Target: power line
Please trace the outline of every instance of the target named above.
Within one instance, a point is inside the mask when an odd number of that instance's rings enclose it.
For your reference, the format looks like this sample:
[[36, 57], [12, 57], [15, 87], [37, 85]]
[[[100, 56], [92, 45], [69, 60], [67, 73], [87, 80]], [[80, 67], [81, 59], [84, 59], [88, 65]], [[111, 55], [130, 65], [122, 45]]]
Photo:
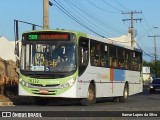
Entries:
[[[86, 19], [84, 20], [85, 22], [87, 22], [87, 25], [92, 24], [93, 26], [96, 27], [96, 29], [98, 28], [104, 32], [105, 32], [105, 35], [106, 33], [110, 34], [114, 36], [112, 33], [110, 33], [108, 31], [106, 31], [107, 30], [102, 28], [99, 25], [97, 25], [95, 23], [91, 21], [92, 20], [94, 19], [95, 20], [95, 18], [89, 14], [89, 15], [86, 15], [86, 12], [84, 12], [79, 7], [71, 3], [72, 3], [64, 0], [65, 2], [70, 8], [74, 9], [72, 11], [74, 10], [78, 16], [79, 15], [77, 18], [79, 18], [80, 19], [79, 16], [84, 18], [83, 19]], [[88, 19], [88, 17], [91, 17], [92, 19], [91, 20], [90, 19]], [[84, 21], [81, 19], [81, 21]], [[104, 25], [104, 23], [102, 25]], [[71, 13], [74, 14], [74, 13]], [[74, 8], [74, 7], [76, 7]], [[81, 10], [79, 11], [79, 10]], [[80, 12], [80, 11], [82, 11]], [[82, 14], [82, 13], [84, 13]], [[78, 13], [78, 14], [77, 13]], [[84, 15], [85, 15], [85, 16]], [[87, 17], [86, 17], [87, 16]]]
[[150, 57], [154, 58], [154, 56], [152, 56], [144, 51], [139, 45], [136, 41], [137, 46], [141, 49], [144, 54]]
[[[145, 17], [144, 13], [142, 13], [143, 18], [144, 22], [143, 21], [140, 28], [143, 28], [144, 31], [143, 34], [142, 34], [136, 39], [140, 40], [148, 35], [146, 35], [146, 34], [151, 31], [154, 35], [153, 31], [153, 27], [150, 27], [148, 23], [146, 18]], [[149, 52], [148, 53], [149, 49], [147, 47], [145, 50], [148, 54]], [[143, 44], [143, 49], [145, 47], [145, 45], [144, 47], [145, 43], [140, 43]], [[143, 42], [142, 40], [141, 42]], [[142, 33], [142, 32], [141, 31], [141, 33]], [[146, 38], [145, 39], [146, 41]], [[153, 55], [153, 57], [154, 57], [154, 56]]]
[[[77, 9], [74, 8], [72, 6], [68, 4], [70, 8], [72, 8], [72, 10], [69, 11], [69, 8], [68, 11], [70, 14], [73, 14], [77, 20], [78, 20], [86, 26], [92, 30], [96, 31], [94, 33], [96, 32], [96, 33], [99, 33], [97, 35], [99, 34], [99, 36], [101, 36], [102, 37], [103, 36], [104, 37], [104, 35], [100, 34], [101, 32], [99, 30], [95, 30], [96, 28], [103, 29], [98, 26], [95, 25], [96, 24], [89, 20], [86, 17], [83, 17], [83, 19], [80, 18], [79, 16], [76, 15], [80, 14], [81, 17], [83, 16], [81, 13], [79, 13], [79, 11], [77, 11]], [[76, 14], [73, 13], [73, 11], [76, 11]], [[84, 21], [83, 19], [85, 19]], [[104, 29], [103, 31], [105, 31]], [[62, 3], [61, 4], [62, 5]], [[87, 21], [89, 21], [87, 22]], [[90, 25], [90, 24], [92, 24]], [[60, 2], [59, 2], [60, 3]], [[66, 8], [66, 7], [65, 7]], [[78, 13], [78, 14], [77, 14]], [[98, 31], [99, 31], [99, 32]], [[109, 34], [110, 34], [110, 33]]]
[[122, 21], [126, 21], [130, 20], [131, 22], [131, 26], [129, 30], [129, 31], [131, 34], [131, 46], [133, 47], [135, 42], [134, 37], [134, 30], [133, 21], [139, 21], [137, 20], [141, 21], [143, 19], [141, 18], [140, 18], [136, 19], [138, 18], [134, 19], [133, 16], [133, 14], [143, 13], [141, 12], [132, 11], [130, 12], [122, 12], [122, 14], [131, 14], [131, 18], [129, 19], [122, 19]]
[[156, 68], [155, 71], [156, 77], [157, 75], [157, 53], [156, 40], [157, 37], [160, 37], [160, 35], [155, 35], [153, 36], [147, 36], [149, 37], [153, 37], [154, 39], [154, 44], [155, 56], [155, 64]]
[[[115, 41], [115, 40], [105, 37], [102, 35], [96, 32], [95, 31], [84, 24], [77, 19], [75, 18], [77, 17], [75, 17], [61, 5], [57, 2], [55, 1], [57, 0], [53, 0], [59, 5], [56, 5], [58, 8], [59, 9], [65, 14], [73, 20], [79, 24], [83, 27], [90, 31], [103, 38], [107, 38], [109, 40], [114, 41], [112, 42], [124, 43], [124, 42]], [[126, 42], [125, 41], [125, 43], [126, 43]]]
[[109, 6], [118, 11], [123, 11], [113, 6], [104, 0], [103, 1], [104, 3]]
[[[66, 14], [67, 16], [70, 17], [70, 18], [85, 28], [88, 29], [90, 31], [98, 35], [99, 36], [103, 38], [106, 38], [106, 39], [113, 41], [113, 42], [124, 43], [124, 42], [115, 41], [115, 40], [103, 36], [104, 36], [96, 32], [88, 27], [87, 27], [76, 19], [75, 19], [75, 17], [69, 15], [72, 15], [62, 6], [56, 2], [56, 0], [54, 0], [58, 5], [56, 5], [63, 13]], [[61, 7], [63, 8], [61, 9]], [[59, 7], [59, 6], [61, 6]], [[59, 6], [58, 6], [59, 5]], [[126, 42], [125, 42], [126, 43]]]
[[[57, 5], [56, 5], [59, 10], [69, 17], [69, 18], [73, 20], [80, 25], [86, 29], [97, 35], [101, 37], [105, 38], [107, 37], [103, 37], [105, 36], [97, 32], [97, 30], [95, 30], [88, 25], [90, 24], [86, 23], [85, 23], [86, 21], [90, 22], [92, 25], [93, 23], [89, 21], [88, 20], [88, 18], [87, 20], [85, 16], [84, 16], [85, 22], [82, 22], [84, 21], [78, 17], [75, 16], [74, 13], [73, 13], [65, 8], [66, 7], [62, 6], [62, 2], [61, 4], [57, 4], [59, 3], [55, 0], [53, 1], [55, 1]], [[88, 10], [81, 9], [83, 8], [78, 5], [80, 4], [75, 4], [71, 2], [67, 1], [64, 1], [69, 3], [66, 5], [69, 5], [71, 9], [72, 8], [74, 12], [75, 10], [77, 14], [78, 13], [81, 17], [82, 15], [82, 13], [87, 16], [104, 25], [104, 22], [98, 18], [94, 17], [92, 14], [88, 13]], [[148, 56], [153, 58], [153, 56], [147, 53], [137, 44], [138, 47], [142, 50], [144, 54]], [[111, 40], [114, 42], [115, 42], [124, 43], [122, 42], [116, 41], [112, 39], [108, 39]], [[77, 2], [76, 0], [75, 2]], [[129, 18], [128, 20], [130, 20]], [[118, 9], [117, 10], [118, 12]]]
[[[83, 25], [82, 23], [80, 23], [79, 21], [77, 21], [77, 19], [74, 19], [74, 17], [73, 16], [70, 16], [70, 13], [64, 8], [60, 4], [58, 4], [59, 6], [57, 6], [62, 12], [65, 13], [67, 16], [69, 16], [70, 18], [79, 23], [77, 23], [86, 28], [86, 26]], [[140, 46], [138, 45], [137, 46], [139, 46], [140, 49], [147, 55], [151, 57], [154, 57], [146, 53], [145, 51], [140, 48]], [[112, 39], [108, 39], [114, 42], [124, 43], [123, 42], [116, 41]], [[93, 32], [94, 33], [93, 30], [90, 29], [88, 29], [88, 27], [87, 28], [88, 30], [91, 30], [91, 32]], [[100, 36], [104, 38], [104, 36], [102, 36], [102, 35], [98, 34], [98, 36]], [[61, 9], [60, 7], [62, 7]], [[57, 2], [55, 1], [57, 3]], [[62, 8], [63, 8], [63, 9]], [[65, 11], [66, 11], [66, 12]], [[66, 13], [67, 12], [67, 13]]]
[[104, 9], [101, 7], [100, 7], [93, 3], [89, 0], [86, 1], [92, 5], [92, 6], [96, 7], [96, 8], [109, 13], [119, 13], [117, 12], [109, 11], [105, 9]]
[[94, 30], [90, 28], [79, 20], [75, 17], [61, 5], [55, 0], [54, 0], [57, 5], [56, 5], [58, 8], [59, 9], [70, 18], [76, 22], [83, 27], [97, 35], [102, 37], [105, 38], [105, 37]]
[[123, 8], [129, 11], [132, 11], [130, 10], [126, 7], [116, 0], [115, 1], [116, 3]]
[[[107, 28], [108, 28], [115, 32], [123, 34], [122, 32], [108, 25], [103, 21], [97, 17], [96, 18], [93, 14], [92, 16], [93, 12], [92, 13], [88, 11], [90, 10], [86, 10], [87, 8], [82, 9], [82, 5], [77, 4], [79, 3], [75, 4], [73, 4], [77, 1], [74, 1], [74, 3], [64, 0], [70, 7], [71, 8], [75, 9], [74, 10], [75, 12], [76, 10], [78, 14], [79, 12], [79, 11], [85, 15], [86, 16], [88, 16], [86, 17], [82, 17], [85, 19], [88, 17], [97, 22], [101, 24], [99, 25], [103, 25], [104, 26], [102, 27], [107, 26]], [[116, 36], [112, 34], [114, 33], [109, 33], [108, 31], [104, 30], [102, 30], [109, 34], [113, 36]], [[95, 23], [91, 22], [94, 26], [95, 26]], [[75, 7], [76, 9], [72, 8]], [[82, 16], [84, 15], [79, 14]]]
[[[142, 15], [144, 19], [144, 21], [148, 29], [150, 29], [151, 28], [148, 23], [146, 18], [145, 17], [143, 13], [142, 14]], [[153, 31], [152, 33], [154, 34]]]
[[[122, 14], [131, 14], [131, 19], [124, 19], [121, 21], [125, 21], [130, 20], [131, 22], [131, 28], [134, 28], [133, 25], [133, 21], [136, 20], [134, 21], [140, 20], [141, 22], [142, 18], [136, 19], [133, 18], [133, 14], [141, 13], [143, 12], [139, 12], [133, 11], [135, 12], [132, 11], [130, 12], [125, 12], [127, 13], [122, 12]], [[141, 49], [144, 54], [148, 56], [153, 58], [153, 56], [151, 56], [151, 55], [146, 53], [139, 45], [134, 39], [133, 32], [132, 30], [131, 34], [132, 32], [131, 36], [132, 34], [131, 39], [132, 40], [134, 40], [130, 42], [134, 42], [135, 42], [140, 49]], [[143, 35], [146, 34], [145, 32]], [[132, 44], [134, 43], [130, 43]], [[134, 30], [135, 29], [133, 29], [133, 30]], [[148, 31], [147, 30], [147, 32], [148, 32]]]
[[[142, 25], [141, 29], [142, 27], [144, 31], [144, 33], [142, 34], [137, 38], [139, 42], [141, 39], [141, 43], [143, 46], [143, 50], [144, 48], [146, 52], [149, 53], [149, 49], [147, 48], [145, 48], [145, 43], [143, 43], [142, 38], [143, 38], [146, 37], [149, 31], [152, 31], [150, 30], [154, 28], [149, 28], [147, 31], [142, 23], [141, 27]], [[145, 38], [145, 42], [146, 42], [146, 38]], [[143, 23], [144, 23], [144, 22], [143, 21]]]

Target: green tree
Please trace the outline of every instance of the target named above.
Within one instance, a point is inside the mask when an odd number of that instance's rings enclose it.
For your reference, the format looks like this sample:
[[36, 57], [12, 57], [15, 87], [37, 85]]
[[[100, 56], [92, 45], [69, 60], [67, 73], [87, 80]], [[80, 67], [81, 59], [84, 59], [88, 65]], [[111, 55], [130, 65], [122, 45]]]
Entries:
[[149, 61], [151, 62], [143, 61], [143, 66], [145, 66], [150, 67], [150, 71], [152, 75], [156, 75], [156, 69], [157, 67], [157, 77], [160, 77], [160, 61], [157, 61], [157, 66], [156, 66], [155, 61]]

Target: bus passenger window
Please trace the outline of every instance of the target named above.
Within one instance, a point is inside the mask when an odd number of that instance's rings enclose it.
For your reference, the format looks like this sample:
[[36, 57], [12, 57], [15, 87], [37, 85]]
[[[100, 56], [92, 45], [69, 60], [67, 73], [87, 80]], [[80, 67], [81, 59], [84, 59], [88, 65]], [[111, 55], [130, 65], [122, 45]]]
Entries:
[[101, 47], [101, 52], [100, 56], [101, 66], [103, 67], [107, 67], [108, 65], [108, 49], [107, 45], [103, 44], [102, 43], [100, 49]]
[[106, 65], [107, 59], [105, 55], [102, 59], [101, 57], [101, 65], [102, 67], [106, 67]]
[[90, 58], [91, 62], [91, 66], [103, 67], [107, 67], [108, 65], [108, 49], [107, 45], [100, 42], [94, 41], [91, 40], [91, 44], [89, 45], [91, 45], [90, 54], [91, 58], [90, 56], [91, 60]]
[[95, 54], [95, 58], [94, 62], [95, 66], [101, 66], [100, 53], [100, 44], [97, 45], [96, 43], [94, 44], [96, 47]]
[[113, 67], [117, 67], [117, 62], [114, 58], [112, 64]]
[[91, 60], [91, 65], [94, 66], [100, 66], [100, 46], [96, 44], [98, 43], [94, 42], [91, 41], [91, 51], [90, 49], [91, 53], [90, 52]]
[[98, 57], [95, 57], [94, 62], [95, 67], [96, 66], [100, 66], [101, 63], [100, 62]]
[[112, 66], [112, 57], [110, 57], [110, 66]]
[[110, 67], [115, 67], [116, 69], [117, 65], [117, 51], [116, 47], [114, 47], [110, 46], [109, 48], [110, 62]]
[[125, 59], [124, 61], [125, 55], [125, 53], [123, 49], [121, 48], [116, 49], [118, 50], [118, 66], [116, 67], [121, 68], [123, 69], [124, 67], [124, 63]]
[[125, 51], [125, 64], [124, 62], [125, 66], [125, 69], [130, 69], [130, 63], [131, 65], [130, 56], [130, 51], [126, 50], [128, 51]]
[[117, 62], [115, 58], [114, 60], [111, 56], [110, 58], [110, 66], [116, 68], [117, 66]]

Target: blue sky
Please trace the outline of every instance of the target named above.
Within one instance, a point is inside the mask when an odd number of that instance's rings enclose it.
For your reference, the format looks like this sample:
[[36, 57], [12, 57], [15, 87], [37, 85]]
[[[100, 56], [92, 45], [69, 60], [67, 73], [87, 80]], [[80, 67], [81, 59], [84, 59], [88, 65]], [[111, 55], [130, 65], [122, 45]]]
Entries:
[[[82, 31], [90, 34], [95, 35], [94, 33], [88, 30], [80, 25], [70, 18], [71, 17], [79, 21], [91, 29], [99, 34], [109, 38], [116, 37], [120, 36], [127, 33], [130, 25], [130, 21], [123, 22], [122, 19], [129, 19], [131, 15], [127, 14], [122, 14], [122, 11], [127, 12], [134, 11], [138, 11], [138, 12], [142, 11], [142, 14], [134, 14], [134, 18], [141, 18], [144, 20], [140, 21], [134, 22], [134, 26], [137, 32], [137, 42], [142, 49], [148, 54], [153, 55], [154, 51], [154, 47], [153, 38], [149, 38], [148, 35], [160, 35], [160, 17], [159, 10], [160, 0], [50, 0], [54, 5], [49, 8], [49, 17], [50, 29], [60, 28], [64, 29], [68, 29]], [[43, 0], [0, 0], [1, 9], [0, 12], [1, 17], [0, 22], [0, 35], [5, 37], [10, 40], [14, 40], [14, 19], [16, 19], [41, 25], [43, 24]], [[19, 27], [20, 33], [31, 30], [31, 26], [20, 23]], [[158, 58], [160, 58], [160, 38], [157, 37], [157, 48]], [[155, 58], [147, 57], [144, 53], [144, 59], [150, 60]], [[153, 26], [158, 26], [158, 29], [153, 29]], [[65, 14], [72, 15], [69, 17]], [[63, 9], [67, 13], [62, 12]]]

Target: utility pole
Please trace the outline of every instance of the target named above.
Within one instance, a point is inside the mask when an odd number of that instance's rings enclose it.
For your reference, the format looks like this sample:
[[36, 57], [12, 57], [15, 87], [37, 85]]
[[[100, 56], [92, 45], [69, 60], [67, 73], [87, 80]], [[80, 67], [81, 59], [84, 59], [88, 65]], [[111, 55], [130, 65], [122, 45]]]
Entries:
[[133, 18], [133, 14], [140, 14], [143, 12], [130, 11], [132, 12], [122, 12], [122, 14], [131, 14], [131, 18], [129, 19], [122, 19], [122, 21], [125, 21], [123, 22], [130, 20], [131, 21], [131, 25], [129, 29], [129, 33], [131, 33], [131, 47], [134, 47], [135, 40], [134, 39], [135, 35], [134, 37], [134, 27], [133, 23], [135, 23], [132, 21], [138, 21], [138, 19], [141, 23], [142, 18], [135, 19]]
[[[157, 37], [160, 37], [160, 35], [155, 35], [153, 36], [147, 36], [149, 37], [153, 37], [154, 39], [154, 50], [155, 62], [155, 74], [157, 78], [157, 53], [156, 40]], [[157, 26], [157, 28], [158, 28], [158, 27]]]
[[43, 29], [49, 29], [49, 0], [43, 0]]

